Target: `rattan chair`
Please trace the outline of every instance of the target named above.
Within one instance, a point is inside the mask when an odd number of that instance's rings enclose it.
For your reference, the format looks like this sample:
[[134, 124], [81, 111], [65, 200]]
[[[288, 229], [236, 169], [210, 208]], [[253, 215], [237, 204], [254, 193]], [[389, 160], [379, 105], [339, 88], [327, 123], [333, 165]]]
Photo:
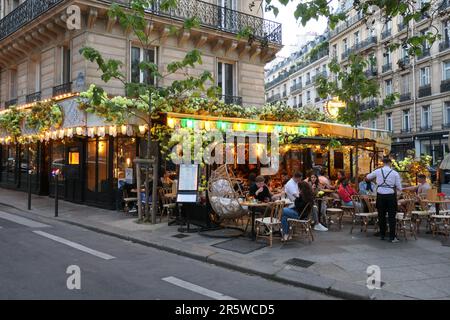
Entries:
[[412, 218], [412, 211], [414, 210], [415, 206], [415, 198], [410, 198], [412, 199], [407, 199], [405, 200], [406, 210], [405, 212], [398, 212], [396, 215], [397, 225], [396, 223], [397, 230], [397, 234], [403, 233], [404, 236], [407, 241], [407, 232], [408, 226], [409, 224], [409, 229], [411, 236], [412, 236], [416, 239], [417, 239], [415, 230], [416, 226]]
[[422, 220], [426, 219], [427, 222], [426, 227], [427, 230], [430, 229], [430, 222], [431, 214], [428, 203], [423, 200], [425, 199], [420, 199], [419, 206], [419, 210], [414, 210], [411, 212], [414, 223], [415, 221], [416, 227], [416, 234], [420, 233], [420, 228]]
[[284, 205], [284, 201], [276, 201], [269, 206], [264, 217], [255, 219], [256, 238], [265, 238], [269, 240], [269, 246], [272, 247], [274, 232], [280, 231], [281, 227], [281, 219], [283, 211]]
[[170, 198], [165, 195], [171, 193], [171, 189], [163, 188], [159, 187], [161, 188], [158, 188], [158, 194], [160, 205], [160, 222], [161, 222], [164, 215], [168, 215], [167, 216], [169, 220], [173, 215], [173, 213], [176, 208], [177, 207], [175, 202]]
[[[300, 238], [306, 236], [311, 244], [314, 239], [312, 224], [312, 208], [313, 210], [312, 204], [307, 204], [300, 215], [300, 219], [289, 218], [287, 219], [289, 226], [289, 239]], [[306, 219], [301, 219], [301, 218], [306, 216]]]
[[248, 214], [248, 209], [240, 205], [240, 199], [244, 200], [244, 197], [239, 182], [234, 175], [232, 171], [228, 169], [227, 165], [222, 165], [212, 172], [208, 182], [208, 195], [211, 206], [218, 218], [218, 224], [226, 220], [236, 220]]
[[[368, 236], [367, 229], [368, 231], [369, 220], [373, 218], [377, 219], [378, 214], [374, 207], [374, 205], [367, 196], [355, 195], [351, 195], [354, 210], [352, 220], [352, 226], [350, 232], [351, 234], [357, 220], [360, 219], [361, 228], [360, 232], [366, 232], [366, 236]], [[366, 204], [369, 212], [363, 212], [363, 200]]]

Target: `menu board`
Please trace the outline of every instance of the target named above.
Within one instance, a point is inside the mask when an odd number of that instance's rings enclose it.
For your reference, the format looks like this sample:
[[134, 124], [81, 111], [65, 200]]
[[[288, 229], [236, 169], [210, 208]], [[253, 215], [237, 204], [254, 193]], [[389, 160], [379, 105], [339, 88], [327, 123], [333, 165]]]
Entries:
[[180, 167], [179, 173], [178, 190], [181, 191], [197, 191], [198, 189], [198, 165], [196, 164], [181, 164]]

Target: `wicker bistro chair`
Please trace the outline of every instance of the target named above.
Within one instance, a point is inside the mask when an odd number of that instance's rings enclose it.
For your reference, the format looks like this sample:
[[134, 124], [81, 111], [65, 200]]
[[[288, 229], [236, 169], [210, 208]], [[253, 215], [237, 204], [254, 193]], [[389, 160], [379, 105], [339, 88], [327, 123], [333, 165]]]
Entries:
[[[130, 197], [128, 192], [127, 188], [123, 187], [122, 195], [124, 206], [124, 210], [125, 214], [127, 214], [131, 213], [130, 208], [134, 208], [137, 206], [137, 202], [138, 198], [136, 197]], [[135, 212], [137, 212], [136, 210]]]
[[[312, 216], [313, 204], [306, 205], [301, 214], [299, 219], [288, 218], [289, 230], [289, 239], [298, 238], [305, 236], [308, 238], [309, 242], [314, 241], [313, 231], [312, 224]], [[301, 219], [302, 217], [306, 217], [305, 219]]]
[[416, 232], [416, 226], [412, 217], [412, 211], [414, 210], [415, 206], [415, 199], [406, 199], [405, 202], [406, 211], [404, 212], [397, 212], [396, 216], [397, 224], [396, 223], [397, 229], [397, 234], [402, 233], [403, 233], [406, 240], [407, 240], [407, 230], [409, 224], [409, 229], [411, 236], [413, 236], [417, 241]]
[[170, 193], [171, 190], [164, 188], [159, 187], [161, 188], [158, 188], [158, 195], [160, 204], [159, 208], [160, 210], [160, 223], [162, 220], [162, 218], [165, 214], [169, 219], [174, 216], [174, 211], [177, 207], [176, 203], [170, 198], [165, 195], [169, 193]]
[[444, 212], [444, 213], [438, 215], [434, 214], [433, 213], [430, 217], [430, 225], [433, 237], [435, 237], [436, 234], [443, 233], [443, 234], [447, 239], [449, 235], [450, 214]]
[[332, 223], [333, 225], [333, 217], [337, 217], [336, 218], [338, 222], [338, 227], [340, 231], [342, 228], [342, 221], [344, 213], [344, 210], [341, 208], [327, 208], [326, 211], [326, 215], [327, 225], [330, 230]]
[[[368, 228], [369, 220], [373, 218], [377, 219], [378, 214], [374, 207], [374, 204], [370, 201], [368, 197], [359, 195], [351, 196], [353, 204], [354, 212], [353, 211], [352, 226], [350, 232], [351, 234], [357, 220], [360, 219], [361, 228], [360, 232], [366, 232], [366, 236], [368, 236], [367, 232]], [[363, 212], [363, 202], [364, 200], [370, 212]]]
[[425, 228], [429, 231], [430, 227], [431, 214], [429, 206], [427, 202], [423, 201], [425, 199], [420, 199], [419, 206], [419, 210], [414, 210], [411, 212], [413, 221], [415, 222], [416, 226], [416, 234], [420, 233], [420, 228], [422, 220], [426, 219], [427, 223]]
[[273, 239], [273, 235], [275, 231], [280, 231], [281, 227], [281, 219], [284, 206], [284, 201], [277, 201], [272, 203], [264, 213], [268, 214], [261, 218], [256, 218], [255, 221], [256, 235], [256, 239], [261, 238], [265, 238], [269, 240], [269, 246], [272, 247]]
[[239, 182], [235, 177], [232, 171], [227, 169], [227, 165], [222, 165], [212, 172], [208, 182], [208, 195], [211, 206], [218, 218], [218, 223], [222, 223], [226, 220], [236, 220], [248, 214], [248, 208], [241, 206], [239, 199], [244, 199], [244, 197]]

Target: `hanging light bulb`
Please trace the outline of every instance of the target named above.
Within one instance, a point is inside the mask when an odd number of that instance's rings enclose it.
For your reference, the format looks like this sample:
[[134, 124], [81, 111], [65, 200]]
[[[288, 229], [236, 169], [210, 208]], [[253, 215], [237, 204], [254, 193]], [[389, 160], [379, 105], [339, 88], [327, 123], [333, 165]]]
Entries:
[[122, 135], [126, 135], [127, 133], [127, 126], [126, 125], [122, 125], [121, 127], [121, 131]]
[[114, 137], [118, 136], [117, 135], [117, 130], [116, 126], [110, 126], [109, 129], [109, 134]]
[[76, 130], [76, 134], [80, 136], [83, 135], [83, 131], [84, 131], [82, 127], [77, 127]]
[[105, 127], [103, 126], [99, 127], [98, 126], [97, 135], [100, 137], [104, 137], [106, 133], [105, 131]]
[[89, 128], [88, 129], [88, 136], [90, 137], [94, 137], [95, 132], [95, 128], [93, 127]]
[[144, 135], [146, 131], [146, 125], [139, 125], [139, 131], [141, 135]]

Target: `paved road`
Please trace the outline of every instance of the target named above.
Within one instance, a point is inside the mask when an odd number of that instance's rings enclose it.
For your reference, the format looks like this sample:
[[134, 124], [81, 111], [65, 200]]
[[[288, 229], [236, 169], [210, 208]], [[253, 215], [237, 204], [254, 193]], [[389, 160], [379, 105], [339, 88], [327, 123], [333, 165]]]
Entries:
[[[28, 218], [25, 213], [18, 214], [12, 209], [0, 206], [0, 299], [175, 299], [179, 300], [188, 299], [196, 300], [211, 299], [330, 299], [330, 297], [311, 291], [274, 282], [255, 276], [248, 275], [136, 244], [51, 220], [42, 219], [38, 221]], [[65, 272], [70, 265], [78, 266], [81, 271], [81, 290], [68, 290], [67, 279], [72, 275]]]

